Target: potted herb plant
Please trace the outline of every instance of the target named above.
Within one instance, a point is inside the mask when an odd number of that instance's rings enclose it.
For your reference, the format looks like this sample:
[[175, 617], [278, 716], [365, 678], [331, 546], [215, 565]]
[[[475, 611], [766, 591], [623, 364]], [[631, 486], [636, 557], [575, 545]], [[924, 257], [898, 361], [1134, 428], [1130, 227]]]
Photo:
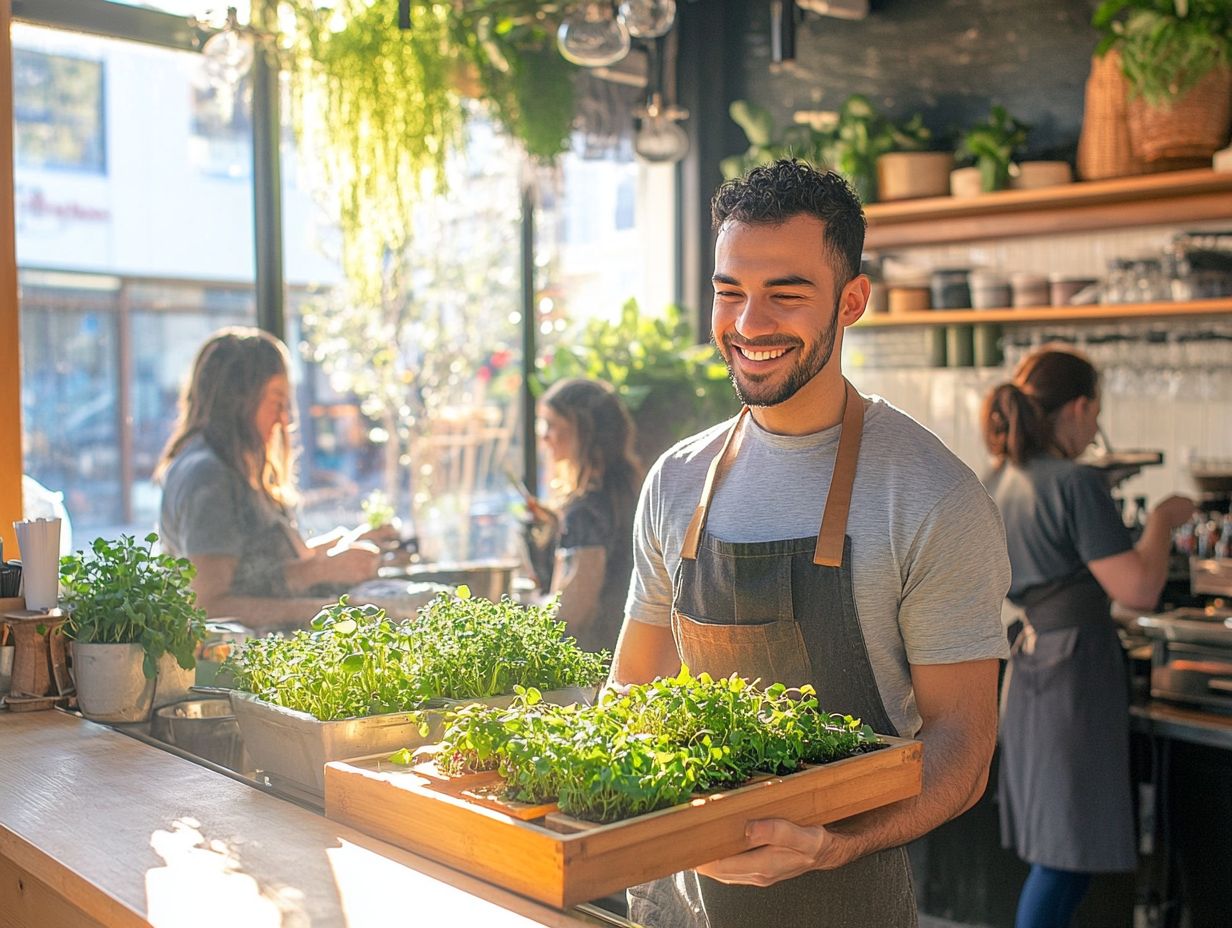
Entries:
[[439, 725], [440, 709], [451, 703], [481, 700], [494, 704], [508, 702], [519, 685], [545, 690], [545, 700], [564, 703], [588, 700], [607, 674], [607, 654], [581, 651], [555, 618], [555, 605], [523, 607], [506, 598], [497, 603], [473, 596], [464, 585], [454, 593], [440, 593], [413, 621], [393, 622], [375, 605], [351, 605], [345, 597], [320, 611], [306, 631], [245, 641], [223, 665], [236, 684], [230, 699], [252, 763], [287, 790], [319, 799], [324, 789], [324, 763], [422, 743]]
[[957, 197], [969, 196], [1001, 190], [1009, 186], [1014, 154], [1025, 143], [1029, 127], [1010, 115], [1003, 106], [994, 105], [986, 122], [972, 126], [961, 135], [956, 155], [960, 161], [974, 162], [974, 167], [962, 167], [952, 172], [950, 180], [952, 194]]
[[86, 717], [101, 722], [139, 722], [148, 719], [153, 708], [184, 696], [193, 681], [196, 647], [205, 637], [205, 612], [196, 606], [196, 594], [188, 587], [196, 572], [189, 561], [154, 552], [157, 535], [151, 532], [140, 545], [132, 536], [123, 536], [116, 542], [96, 538], [89, 552], [78, 552], [61, 559], [60, 574], [63, 599], [69, 615], [63, 630], [72, 643], [73, 669], [79, 706]]
[[1151, 163], [1181, 160], [1205, 161], [1227, 141], [1232, 102], [1232, 7], [1226, 0], [1105, 0], [1096, 8], [1092, 22], [1102, 36], [1095, 53], [1099, 56], [1116, 49], [1128, 86], [1127, 118], [1131, 143], [1138, 156]]

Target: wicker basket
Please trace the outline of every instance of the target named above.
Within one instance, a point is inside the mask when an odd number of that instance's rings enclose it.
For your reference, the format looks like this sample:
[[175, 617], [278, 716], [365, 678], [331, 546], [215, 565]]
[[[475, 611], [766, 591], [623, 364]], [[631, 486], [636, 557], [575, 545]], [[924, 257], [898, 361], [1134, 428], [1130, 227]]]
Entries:
[[1121, 67], [1120, 56], [1114, 49], [1102, 56], [1093, 57], [1090, 74], [1086, 83], [1084, 113], [1078, 149], [1077, 164], [1080, 175], [1085, 181], [1142, 174], [1150, 171], [1145, 161], [1136, 155], [1130, 141], [1127, 117], [1127, 86]]
[[1148, 163], [1182, 159], [1193, 159], [1197, 162], [1209, 162], [1211, 156], [1227, 142], [1232, 111], [1232, 73], [1224, 66], [1211, 71], [1192, 88], [1166, 107], [1154, 106], [1139, 98], [1129, 100], [1127, 110], [1130, 139], [1136, 154]]

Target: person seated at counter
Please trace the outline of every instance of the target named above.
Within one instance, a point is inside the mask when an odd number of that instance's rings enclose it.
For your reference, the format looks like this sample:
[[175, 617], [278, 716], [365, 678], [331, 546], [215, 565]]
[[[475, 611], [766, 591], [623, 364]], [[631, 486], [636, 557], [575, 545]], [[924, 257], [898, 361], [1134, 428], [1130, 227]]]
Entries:
[[[293, 404], [288, 348], [278, 339], [257, 329], [235, 327], [218, 331], [201, 346], [180, 399], [178, 420], [154, 474], [163, 487], [158, 531], [165, 551], [190, 560], [197, 570], [192, 586], [209, 618], [236, 618], [255, 630], [308, 624], [326, 598], [377, 575], [381, 543], [396, 539], [396, 532], [388, 526], [362, 533], [340, 529], [305, 541], [296, 529], [293, 507], [297, 499], [290, 434]], [[314, 588], [333, 592], [313, 596]]]
[[1025, 357], [1009, 382], [993, 387], [982, 409], [984, 438], [996, 468], [985, 484], [1004, 518], [1012, 575], [1005, 618], [1021, 622], [1004, 683], [999, 782], [1002, 843], [1032, 867], [1019, 897], [1015, 928], [1057, 928], [1068, 924], [1095, 873], [1132, 871], [1137, 867], [1129, 759], [1129, 683], [1124, 655], [1110, 610], [1110, 598], [1132, 609], [1153, 610], [1165, 583], [1172, 530], [1191, 518], [1194, 503], [1181, 495], [1165, 498], [1151, 511], [1136, 545], [1118, 513], [1103, 475], [1076, 462], [1097, 434], [1100, 402], [1098, 375], [1091, 362], [1076, 352], [1048, 346]]
[[540, 581], [550, 594], [560, 594], [559, 618], [567, 623], [568, 632], [584, 650], [614, 649], [619, 634], [632, 565], [632, 524], [643, 473], [634, 449], [635, 427], [628, 411], [611, 386], [600, 381], [577, 378], [557, 382], [544, 393], [538, 405], [537, 431], [548, 456], [552, 494], [548, 505], [530, 496], [526, 502], [535, 521], [531, 533], [532, 561], [551, 555], [550, 577]]

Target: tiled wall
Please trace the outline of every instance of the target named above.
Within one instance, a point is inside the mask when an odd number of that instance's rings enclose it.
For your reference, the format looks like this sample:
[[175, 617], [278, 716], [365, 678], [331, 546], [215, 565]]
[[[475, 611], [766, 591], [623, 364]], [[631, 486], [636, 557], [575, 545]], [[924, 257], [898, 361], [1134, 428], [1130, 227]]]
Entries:
[[[1232, 316], [1111, 324], [1068, 324], [1006, 327], [1006, 333], [1020, 346], [1008, 345], [1005, 365], [995, 368], [873, 368], [860, 363], [875, 363], [876, 339], [924, 337], [924, 329], [853, 331], [845, 347], [845, 371], [862, 392], [880, 394], [933, 430], [979, 474], [987, 470], [988, 462], [980, 435], [980, 406], [989, 388], [1009, 376], [1014, 360], [1033, 343], [1060, 336], [1089, 352], [1103, 373], [1103, 428], [1115, 450], [1147, 449], [1164, 451], [1165, 462], [1126, 482], [1119, 492], [1126, 496], [1145, 495], [1151, 503], [1172, 492], [1194, 492], [1187, 466], [1198, 460], [1221, 460], [1232, 470]], [[927, 267], [991, 266], [1007, 269], [1099, 276], [1112, 258], [1156, 255], [1180, 226], [1148, 229], [991, 241], [970, 245], [918, 248], [898, 254]], [[1207, 224], [1206, 229], [1232, 226], [1231, 222]], [[1118, 339], [1114, 344], [1100, 342], [1107, 334]]]

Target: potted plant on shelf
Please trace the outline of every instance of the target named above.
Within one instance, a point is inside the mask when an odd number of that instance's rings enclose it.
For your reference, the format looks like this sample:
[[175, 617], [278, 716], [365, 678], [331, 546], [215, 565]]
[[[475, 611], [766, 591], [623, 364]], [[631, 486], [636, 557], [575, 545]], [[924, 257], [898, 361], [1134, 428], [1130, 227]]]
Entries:
[[1117, 51], [1128, 88], [1127, 115], [1130, 141], [1136, 154], [1150, 164], [1202, 163], [1227, 142], [1232, 103], [1232, 5], [1225, 0], [1106, 0], [1096, 8], [1092, 22], [1102, 36], [1095, 54]]
[[80, 710], [88, 719], [105, 722], [137, 722], [147, 720], [153, 708], [183, 697], [194, 680], [195, 648], [205, 637], [205, 612], [196, 606], [196, 594], [188, 587], [196, 572], [188, 561], [153, 552], [158, 535], [151, 533], [139, 545], [132, 536], [122, 536], [116, 543], [97, 538], [88, 553], [78, 552], [61, 559], [60, 576], [64, 603], [69, 615], [63, 630], [72, 643], [73, 670]]
[[973, 126], [962, 133], [956, 155], [960, 161], [974, 162], [974, 166], [960, 167], [951, 173], [950, 182], [952, 194], [957, 197], [967, 197], [1004, 189], [1009, 186], [1014, 153], [1026, 142], [1029, 127], [1008, 114], [1004, 106], [994, 105], [987, 121]]
[[935, 141], [931, 131], [924, 123], [922, 116], [917, 113], [905, 122], [897, 124], [887, 120], [882, 121], [879, 133], [879, 147], [884, 150], [876, 156], [877, 198], [882, 201], [919, 198], [946, 195], [949, 191], [949, 176], [953, 166], [952, 152], [931, 149]]

